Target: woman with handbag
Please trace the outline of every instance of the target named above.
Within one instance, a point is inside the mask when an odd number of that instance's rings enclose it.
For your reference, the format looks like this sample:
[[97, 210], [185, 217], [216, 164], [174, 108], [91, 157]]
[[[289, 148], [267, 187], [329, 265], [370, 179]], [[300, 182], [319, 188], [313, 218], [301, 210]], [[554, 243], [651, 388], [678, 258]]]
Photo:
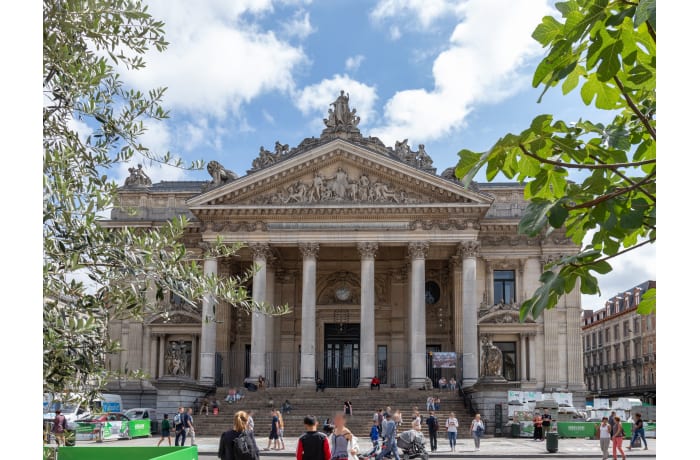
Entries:
[[482, 437], [485, 430], [483, 422], [481, 418], [480, 414], [477, 413], [471, 424], [471, 431], [475, 446], [475, 451], [480, 451], [480, 438]]
[[626, 457], [622, 447], [622, 445], [625, 435], [625, 433], [619, 416], [615, 416], [615, 429], [612, 440], [613, 446], [613, 459], [617, 460], [617, 450], [621, 455], [623, 460], [626, 460]]

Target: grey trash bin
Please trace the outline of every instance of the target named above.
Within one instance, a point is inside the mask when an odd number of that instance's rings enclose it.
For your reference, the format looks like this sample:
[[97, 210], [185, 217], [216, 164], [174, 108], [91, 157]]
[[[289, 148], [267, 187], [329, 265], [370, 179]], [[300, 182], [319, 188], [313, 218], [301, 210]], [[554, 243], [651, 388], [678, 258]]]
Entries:
[[546, 448], [549, 453], [556, 453], [558, 450], [558, 433], [554, 432], [549, 432], [547, 433], [546, 444]]

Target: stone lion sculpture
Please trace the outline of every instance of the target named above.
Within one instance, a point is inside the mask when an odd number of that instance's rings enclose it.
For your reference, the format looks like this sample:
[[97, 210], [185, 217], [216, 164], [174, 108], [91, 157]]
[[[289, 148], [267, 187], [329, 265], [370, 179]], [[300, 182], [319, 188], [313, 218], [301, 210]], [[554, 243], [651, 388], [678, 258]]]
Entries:
[[230, 182], [238, 178], [236, 173], [223, 167], [220, 163], [215, 160], [211, 160], [207, 165], [207, 171], [213, 177], [212, 184], [217, 185]]

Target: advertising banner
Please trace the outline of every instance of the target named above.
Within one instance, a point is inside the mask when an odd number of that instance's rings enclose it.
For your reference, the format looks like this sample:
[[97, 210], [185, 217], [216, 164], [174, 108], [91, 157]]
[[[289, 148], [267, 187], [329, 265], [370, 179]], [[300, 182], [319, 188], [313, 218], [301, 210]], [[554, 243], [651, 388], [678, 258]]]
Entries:
[[515, 390], [509, 390], [507, 396], [507, 403], [511, 403], [515, 401], [520, 402], [524, 402], [523, 397], [523, 392]]
[[137, 420], [131, 420], [125, 423], [122, 423], [121, 437], [126, 438], [146, 437], [150, 436], [150, 432], [151, 422], [149, 419], [139, 419]]
[[557, 393], [552, 393], [552, 399], [553, 399], [559, 404], [565, 404], [571, 406], [573, 406], [573, 394], [571, 393], [565, 393], [555, 392]]
[[167, 447], [163, 446], [159, 447], [102, 447], [96, 446], [90, 447], [86, 447], [77, 448], [63, 447], [58, 448], [58, 458], [61, 460], [91, 460], [95, 459], [106, 460], [122, 460], [126, 459], [133, 460], [198, 460], [198, 451], [196, 446], [190, 447]]
[[456, 352], [432, 352], [432, 362], [434, 368], [456, 368], [457, 356]]

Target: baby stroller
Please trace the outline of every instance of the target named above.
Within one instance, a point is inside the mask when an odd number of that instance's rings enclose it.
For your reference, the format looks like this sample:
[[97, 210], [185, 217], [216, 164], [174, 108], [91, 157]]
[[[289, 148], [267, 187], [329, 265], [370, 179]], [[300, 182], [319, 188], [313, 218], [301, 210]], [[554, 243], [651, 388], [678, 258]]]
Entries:
[[409, 460], [419, 458], [422, 460], [429, 460], [429, 455], [424, 446], [423, 437], [422, 433], [414, 430], [409, 430], [400, 434], [397, 440], [397, 446], [403, 450], [403, 460]]

